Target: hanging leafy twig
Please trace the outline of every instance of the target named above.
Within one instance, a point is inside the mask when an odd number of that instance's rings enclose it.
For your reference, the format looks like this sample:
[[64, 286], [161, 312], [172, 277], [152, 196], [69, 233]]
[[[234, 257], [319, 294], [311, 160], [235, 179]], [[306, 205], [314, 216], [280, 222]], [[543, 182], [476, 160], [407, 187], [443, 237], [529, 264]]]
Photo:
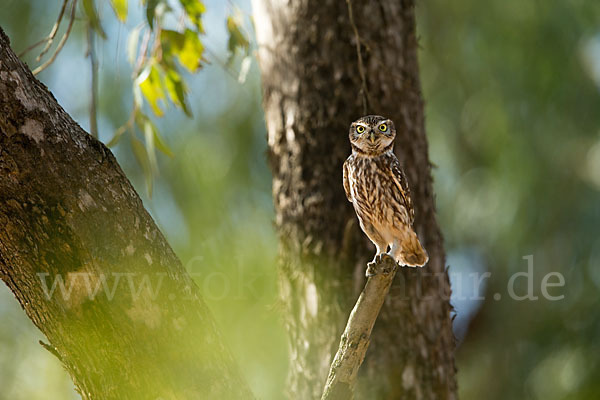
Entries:
[[70, 17], [69, 24], [65, 33], [62, 37], [56, 49], [51, 58], [31, 72], [35, 75], [38, 74], [52, 64], [66, 43], [71, 31], [75, 19], [77, 0], [73, 0]]
[[17, 55], [19, 56], [17, 57], [21, 58], [30, 51], [44, 43], [48, 41], [49, 39], [49, 37], [45, 37], [41, 39], [28, 47]]
[[68, 0], [64, 0], [60, 11], [59, 16], [48, 37], [46, 45], [39, 55], [36, 57], [36, 61], [40, 61], [47, 52], [51, 46], [60, 26], [63, 17], [67, 6]]
[[[133, 70], [133, 108], [128, 121], [116, 131], [108, 146], [114, 146], [128, 130], [136, 158], [143, 168], [146, 181], [150, 182], [158, 171], [155, 149], [170, 156], [172, 154], [151, 118], [150, 112], [156, 117], [163, 116], [166, 108], [173, 104], [191, 118], [192, 112], [188, 104], [188, 91], [182, 69], [195, 73], [208, 63], [205, 54], [211, 54], [213, 59], [242, 84], [251, 65], [249, 33], [244, 29], [242, 12], [230, 1], [233, 11], [226, 21], [229, 36], [228, 47], [228, 60], [224, 63], [212, 52], [207, 49], [201, 37], [205, 34], [202, 19], [206, 10], [202, 0], [178, 0], [181, 9], [173, 8], [168, 0], [142, 0], [141, 4], [145, 7], [145, 21], [131, 31], [128, 41], [128, 58]], [[98, 136], [97, 118], [98, 68], [95, 45], [97, 37], [106, 38], [96, 0], [81, 0], [79, 4], [87, 23], [87, 37], [91, 71], [90, 132], [94, 137]], [[51, 65], [63, 48], [71, 32], [75, 18], [78, 0], [63, 0], [59, 16], [48, 36], [29, 47], [23, 54], [38, 46], [45, 44], [38, 61], [50, 50], [60, 28], [70, 1], [71, 12], [69, 24], [50, 59], [32, 71], [37, 74]], [[129, 0], [109, 0], [118, 20], [123, 24], [127, 19]], [[232, 62], [239, 49], [244, 54], [239, 73], [232, 72]], [[173, 16], [177, 22], [175, 29], [168, 23]], [[151, 111], [145, 113], [144, 102], [148, 105]]]
[[37, 42], [33, 44], [21, 52], [18, 56], [21, 57], [33, 49], [44, 43], [48, 43], [46, 45], [40, 54], [35, 60], [40, 61], [41, 57], [45, 54], [52, 44], [61, 23], [68, 1], [69, 0], [64, 0], [58, 17], [49, 35], [43, 38]]

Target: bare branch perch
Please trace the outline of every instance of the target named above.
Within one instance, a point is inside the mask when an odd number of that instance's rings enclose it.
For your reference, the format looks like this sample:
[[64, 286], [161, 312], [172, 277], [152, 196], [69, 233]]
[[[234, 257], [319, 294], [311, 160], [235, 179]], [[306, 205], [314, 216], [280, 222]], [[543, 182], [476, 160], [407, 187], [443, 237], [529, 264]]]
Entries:
[[390, 257], [385, 257], [374, 267], [379, 271], [376, 275], [369, 277], [363, 290], [349, 317], [346, 327], [342, 335], [339, 347], [331, 366], [321, 400], [349, 400], [353, 398], [355, 384], [358, 371], [364, 359], [369, 344], [372, 330], [381, 308], [395, 276], [397, 269], [397, 263]]

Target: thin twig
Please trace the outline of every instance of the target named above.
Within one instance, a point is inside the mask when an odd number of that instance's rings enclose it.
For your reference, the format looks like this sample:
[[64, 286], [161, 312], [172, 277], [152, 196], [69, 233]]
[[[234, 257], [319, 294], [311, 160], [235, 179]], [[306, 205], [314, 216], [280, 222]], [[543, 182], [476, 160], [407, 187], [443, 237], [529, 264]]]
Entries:
[[[239, 74], [240, 73], [233, 68], [233, 67], [227, 65], [227, 63], [223, 61], [218, 57], [216, 52], [212, 50], [207, 46], [205, 44], [204, 48], [207, 53], [211, 56], [213, 61], [217, 64], [231, 77], [236, 81], [238, 81]], [[209, 62], [210, 64], [210, 60], [206, 60]]]
[[94, 28], [88, 23], [88, 55], [90, 59], [91, 74], [90, 105], [90, 133], [94, 138], [98, 139], [97, 110], [98, 75], [98, 65], [96, 57], [95, 44], [95, 35]]
[[162, 28], [160, 24], [160, 21], [156, 21], [155, 25], [154, 34], [154, 40], [153, 45], [151, 50], [151, 54], [160, 62], [162, 59], [162, 44], [160, 39], [161, 35], [161, 32]]
[[136, 62], [136, 64], [133, 70], [133, 74], [134, 80], [138, 76], [140, 71], [144, 64], [147, 56], [147, 51], [149, 43], [151, 36], [151, 31], [146, 29], [140, 48]]
[[69, 0], [63, 0], [63, 2], [58, 18], [53, 27], [47, 39], [47, 44], [35, 60], [39, 62], [49, 49], [50, 48], [57, 33], [63, 17], [66, 9], [67, 4]]
[[75, 20], [76, 8], [77, 0], [73, 0], [70, 19], [69, 24], [65, 33], [62, 37], [56, 49], [51, 58], [31, 72], [35, 75], [42, 71], [52, 64], [56, 58], [59, 53], [65, 45], [71, 31], [73, 24]]
[[44, 43], [48, 41], [49, 39], [49, 37], [44, 37], [37, 42], [31, 45], [17, 55], [19, 56], [17, 57], [21, 58], [30, 51]]
[[358, 61], [358, 65], [359, 73], [361, 80], [361, 89], [363, 104], [363, 113], [366, 114], [368, 113], [368, 109], [370, 102], [370, 97], [367, 85], [366, 79], [366, 75], [364, 67], [361, 49], [361, 43], [362, 41], [358, 32], [358, 30], [354, 20], [352, 4], [352, 0], [346, 0], [348, 8], [349, 16], [349, 20], [355, 36], [357, 57]]
[[114, 134], [112, 139], [106, 144], [108, 148], [115, 146], [118, 142], [123, 134], [129, 130], [132, 135], [136, 134], [135, 133], [134, 129], [135, 117], [138, 110], [138, 106], [134, 105], [133, 109], [128, 120], [121, 126], [116, 130]]
[[321, 400], [349, 400], [353, 398], [355, 384], [358, 371], [364, 359], [369, 344], [372, 330], [394, 278], [398, 267], [395, 261], [390, 257], [385, 256], [375, 267], [378, 273], [368, 278], [367, 282], [358, 300], [351, 313], [344, 331], [341, 337], [339, 348], [331, 365], [328, 377]]
[[17, 55], [20, 59], [22, 57], [30, 51], [42, 44], [47, 43], [46, 47], [44, 49], [41, 54], [37, 57], [37, 61], [39, 61], [43, 55], [51, 45], [54, 38], [57, 32], [63, 17], [64, 13], [68, 0], [64, 0], [58, 17], [49, 35], [41, 39], [28, 47]]

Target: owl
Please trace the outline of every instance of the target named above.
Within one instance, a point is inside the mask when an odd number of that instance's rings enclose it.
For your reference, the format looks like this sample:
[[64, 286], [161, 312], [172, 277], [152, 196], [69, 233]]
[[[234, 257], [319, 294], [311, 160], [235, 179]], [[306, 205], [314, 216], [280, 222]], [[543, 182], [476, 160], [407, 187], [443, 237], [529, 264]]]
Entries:
[[[392, 121], [383, 117], [370, 115], [361, 118], [351, 124], [349, 134], [352, 153], [343, 164], [343, 184], [347, 198], [352, 203], [363, 231], [377, 248], [373, 261], [368, 264], [367, 277], [376, 274], [375, 266], [386, 254], [392, 257], [400, 266], [421, 267], [427, 263], [428, 256], [412, 227], [414, 219], [414, 212], [407, 180], [398, 160], [393, 152], [393, 148], [396, 131]], [[389, 245], [390, 251], [386, 253]]]

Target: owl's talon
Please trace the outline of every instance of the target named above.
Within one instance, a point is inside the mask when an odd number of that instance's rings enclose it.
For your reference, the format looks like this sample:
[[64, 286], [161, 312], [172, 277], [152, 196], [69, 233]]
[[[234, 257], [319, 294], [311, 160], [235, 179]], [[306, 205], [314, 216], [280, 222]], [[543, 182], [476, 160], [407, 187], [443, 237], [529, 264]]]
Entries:
[[[396, 262], [393, 257], [386, 253], [377, 254], [371, 262], [367, 263], [367, 268], [365, 274], [367, 278], [382, 273], [387, 274], [391, 272], [396, 264]], [[392, 266], [390, 269], [390, 265]]]
[[368, 278], [377, 275], [377, 264], [373, 262], [369, 262], [367, 265], [367, 270], [366, 268], [365, 276]]

